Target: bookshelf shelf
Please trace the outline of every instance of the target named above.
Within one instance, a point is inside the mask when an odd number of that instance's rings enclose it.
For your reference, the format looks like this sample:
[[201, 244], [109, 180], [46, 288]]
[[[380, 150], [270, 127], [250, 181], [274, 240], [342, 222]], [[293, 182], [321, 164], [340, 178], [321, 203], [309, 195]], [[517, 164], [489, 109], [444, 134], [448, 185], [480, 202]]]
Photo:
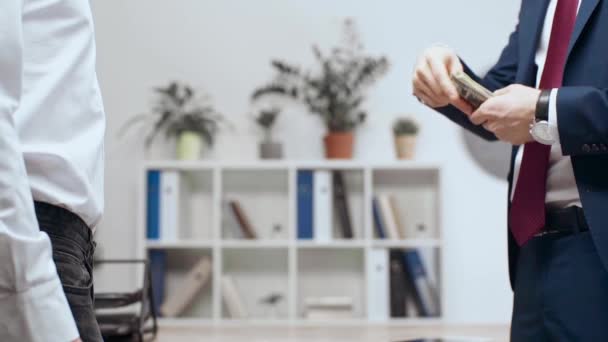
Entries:
[[255, 249], [278, 248], [287, 248], [290, 246], [291, 242], [287, 240], [223, 240], [220, 245], [224, 248], [237, 249]]
[[303, 249], [355, 249], [362, 248], [366, 247], [366, 241], [362, 240], [335, 240], [327, 242], [306, 241], [298, 240], [297, 243], [297, 247]]
[[206, 240], [176, 241], [162, 241], [146, 240], [146, 247], [149, 249], [209, 249], [213, 248], [216, 243], [210, 240]]
[[376, 240], [372, 242], [372, 247], [383, 248], [423, 248], [432, 247], [436, 248], [441, 246], [441, 240], [437, 239], [408, 239], [406, 240]]
[[[441, 168], [439, 164], [415, 161], [372, 163], [364, 161], [299, 161], [293, 160], [240, 162], [220, 161], [185, 161], [158, 160], [145, 162], [142, 168], [139, 187], [138, 224], [138, 256], [145, 258], [151, 253], [165, 253], [167, 260], [164, 267], [165, 295], [170, 296], [179, 290], [201, 258], [208, 258], [211, 264], [210, 279], [189, 301], [189, 307], [175, 317], [160, 319], [162, 326], [248, 325], [346, 326], [367, 324], [402, 325], [431, 325], [440, 323], [443, 298], [441, 250], [443, 246], [440, 217], [441, 203]], [[400, 318], [377, 314], [378, 292], [390, 290], [377, 285], [379, 255], [389, 262], [389, 254], [418, 250], [438, 299], [439, 312], [437, 317], [421, 317], [419, 312]], [[305, 172], [312, 175], [325, 174], [333, 189], [328, 204], [330, 216], [324, 221], [329, 228], [321, 238], [316, 230], [313, 237], [301, 236], [301, 195], [302, 190], [299, 176]], [[162, 239], [163, 227], [157, 237], [149, 235], [150, 172], [160, 173], [159, 196], [164, 196], [161, 185], [165, 172], [180, 177], [178, 194], [179, 202], [175, 226], [174, 239]], [[347, 316], [321, 318], [310, 314], [310, 300], [349, 299], [351, 306]], [[397, 229], [391, 233], [399, 238], [381, 239], [374, 211], [380, 200], [389, 204]], [[236, 315], [227, 298], [230, 291], [237, 292], [246, 313], [242, 316]], [[336, 198], [336, 173], [341, 173], [344, 192], [341, 199]], [[243, 222], [250, 226], [256, 238], [248, 238]], [[350, 230], [345, 229], [345, 211], [350, 219]], [[271, 305], [266, 301], [274, 295], [281, 299]], [[227, 278], [233, 283], [232, 291], [226, 287]], [[159, 218], [167, 209], [159, 206]], [[387, 282], [389, 266], [384, 272]]]

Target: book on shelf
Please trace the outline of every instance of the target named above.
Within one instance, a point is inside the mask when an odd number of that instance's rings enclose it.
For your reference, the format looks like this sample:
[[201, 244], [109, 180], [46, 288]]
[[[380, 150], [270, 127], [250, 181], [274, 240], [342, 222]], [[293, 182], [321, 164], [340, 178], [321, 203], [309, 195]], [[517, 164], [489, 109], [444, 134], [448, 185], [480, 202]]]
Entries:
[[328, 242], [332, 240], [333, 226], [333, 199], [332, 172], [327, 170], [314, 170], [313, 185], [314, 192], [313, 195], [313, 221], [314, 239], [318, 242]]
[[372, 205], [374, 225], [376, 233], [376, 236], [380, 239], [385, 239], [386, 237], [386, 230], [384, 226], [384, 222], [383, 222], [379, 203], [378, 198], [374, 196], [372, 200]]
[[240, 204], [237, 200], [230, 200], [228, 203], [235, 218], [243, 234], [246, 239], [257, 239], [257, 234], [249, 219], [244, 210]]
[[168, 293], [160, 309], [160, 312], [163, 317], [176, 317], [183, 313], [193, 302], [194, 298], [209, 284], [212, 274], [212, 261], [210, 256], [203, 256], [191, 269], [178, 288], [171, 292], [173, 293]]
[[405, 224], [403, 222], [397, 199], [394, 195], [390, 195], [392, 196], [389, 196], [389, 202], [394, 221], [396, 225], [397, 231], [402, 239], [405, 239], [410, 237], [407, 233]]
[[399, 233], [399, 229], [391, 201], [392, 195], [386, 194], [382, 194], [378, 196], [378, 202], [381, 218], [382, 216], [383, 227], [385, 230], [384, 232], [387, 238], [393, 240], [398, 240], [402, 238], [401, 234]]
[[249, 314], [246, 307], [244, 302], [237, 288], [236, 284], [232, 276], [227, 275], [223, 275], [221, 281], [221, 288], [222, 298], [229, 317], [237, 319], [247, 318]]
[[406, 280], [406, 274], [403, 266], [402, 257], [402, 252], [397, 250], [390, 250], [389, 262], [390, 286], [390, 313], [391, 317], [398, 318], [407, 317], [408, 315], [407, 294], [412, 292], [411, 291]]
[[412, 298], [415, 305], [420, 316], [425, 317], [434, 317], [439, 315], [439, 297], [436, 289], [431, 282], [429, 274], [422, 260], [420, 251], [416, 249], [409, 249], [402, 252], [402, 260], [406, 276], [406, 281], [410, 282], [407, 287], [411, 288]]
[[388, 319], [389, 307], [389, 260], [387, 250], [382, 248], [375, 248], [370, 251], [368, 262], [367, 300], [368, 318], [373, 321], [385, 321]]
[[312, 170], [299, 170], [297, 174], [297, 227], [298, 239], [314, 239], [313, 222], [313, 187], [314, 175]]
[[147, 197], [147, 239], [156, 240], [174, 241], [178, 239], [179, 221], [181, 215], [180, 210], [180, 200], [182, 183], [179, 172], [175, 171], [167, 171], [149, 170], [147, 177], [147, 185], [148, 190]]
[[160, 314], [161, 310], [160, 309], [165, 297], [165, 285], [166, 280], [165, 276], [167, 264], [167, 258], [166, 251], [160, 250], [151, 250], [148, 255], [149, 259], [149, 266], [150, 270], [153, 304], [154, 309], [157, 314]]
[[351, 239], [354, 237], [352, 223], [350, 213], [347, 188], [344, 179], [344, 174], [340, 171], [333, 171], [333, 184], [334, 206], [339, 220], [342, 236], [347, 239]]

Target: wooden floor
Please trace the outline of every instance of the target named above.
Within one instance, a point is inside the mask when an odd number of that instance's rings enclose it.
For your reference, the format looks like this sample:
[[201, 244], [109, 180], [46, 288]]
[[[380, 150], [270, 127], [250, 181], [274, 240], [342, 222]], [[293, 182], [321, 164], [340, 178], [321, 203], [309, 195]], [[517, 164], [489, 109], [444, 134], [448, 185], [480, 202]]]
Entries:
[[509, 327], [505, 326], [487, 326], [479, 327], [467, 326], [447, 327], [443, 326], [425, 327], [382, 327], [378, 326], [370, 327], [358, 327], [346, 326], [344, 327], [252, 327], [162, 328], [159, 335], [158, 342], [251, 342], [331, 342], [339, 341], [358, 342], [370, 341], [377, 342], [393, 342], [420, 338], [459, 337], [459, 341], [488, 341], [507, 342]]

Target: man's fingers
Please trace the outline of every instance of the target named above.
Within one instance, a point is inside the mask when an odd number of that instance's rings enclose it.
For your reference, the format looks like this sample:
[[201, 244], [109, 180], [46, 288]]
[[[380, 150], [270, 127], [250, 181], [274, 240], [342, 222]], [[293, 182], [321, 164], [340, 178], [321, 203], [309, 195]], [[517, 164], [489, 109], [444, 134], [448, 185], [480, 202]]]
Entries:
[[463, 98], [458, 97], [456, 100], [452, 100], [451, 103], [454, 106], [464, 113], [469, 116], [474, 112], [473, 108], [469, 103], [462, 99]]
[[490, 117], [482, 110], [483, 106], [482, 106], [469, 117], [470, 121], [474, 124], [477, 125], [481, 125], [485, 123]]
[[450, 75], [457, 72], [461, 72], [463, 71], [463, 67], [462, 63], [458, 57], [454, 55], [450, 55], [447, 59], [446, 64]]
[[436, 108], [441, 106], [441, 103], [438, 103], [433, 97], [422, 91], [418, 91], [416, 95], [423, 103], [424, 104], [432, 108]]
[[452, 82], [446, 65], [443, 63], [435, 59], [428, 59], [428, 65], [432, 73], [436, 83], [440, 86], [440, 90], [442, 94], [451, 99], [456, 99], [458, 95], [455, 87]]
[[440, 87], [435, 80], [435, 78], [429, 67], [427, 62], [423, 62], [416, 70], [416, 78], [425, 85], [428, 90], [426, 94], [438, 100], [446, 96], [442, 92]]
[[425, 83], [418, 79], [414, 79], [414, 88], [416, 96], [420, 92], [424, 93], [425, 96], [430, 97], [436, 102], [437, 97], [432, 91]]

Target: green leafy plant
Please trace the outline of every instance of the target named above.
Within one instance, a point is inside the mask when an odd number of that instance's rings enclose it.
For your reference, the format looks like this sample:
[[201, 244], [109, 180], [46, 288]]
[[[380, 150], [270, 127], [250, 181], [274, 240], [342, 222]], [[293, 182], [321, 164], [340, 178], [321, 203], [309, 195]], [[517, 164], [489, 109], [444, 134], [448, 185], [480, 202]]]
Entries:
[[398, 118], [393, 125], [393, 131], [395, 136], [410, 135], [416, 135], [419, 131], [419, 127], [417, 123], [413, 119], [409, 118]]
[[252, 100], [257, 100], [263, 97], [272, 95], [290, 98], [305, 104], [312, 113], [319, 115], [330, 132], [348, 132], [353, 130], [365, 121], [368, 113], [361, 108], [366, 98], [366, 91], [388, 71], [389, 63], [386, 57], [376, 57], [365, 55], [354, 21], [347, 18], [344, 24], [344, 41], [328, 54], [324, 54], [317, 46], [313, 46], [313, 52], [320, 67], [319, 71], [303, 70], [289, 63], [278, 60], [272, 61], [272, 65], [277, 74], [271, 83], [255, 90], [252, 96]]
[[274, 126], [279, 115], [281, 110], [277, 108], [272, 108], [268, 109], [261, 109], [255, 118], [255, 121], [262, 130], [264, 134], [264, 138], [266, 142], [272, 142], [272, 134]]
[[150, 113], [137, 115], [126, 123], [121, 130], [122, 135], [135, 124], [138, 123], [151, 124], [151, 128], [145, 139], [146, 146], [150, 145], [160, 132], [164, 132], [167, 138], [179, 136], [182, 133], [187, 131], [199, 134], [210, 147], [214, 144], [215, 138], [220, 129], [221, 125], [227, 123], [223, 117], [214, 107], [211, 103], [209, 96], [205, 94], [197, 98], [192, 87], [178, 82], [172, 82], [166, 87], [155, 88], [154, 91], [157, 95], [156, 102]]

